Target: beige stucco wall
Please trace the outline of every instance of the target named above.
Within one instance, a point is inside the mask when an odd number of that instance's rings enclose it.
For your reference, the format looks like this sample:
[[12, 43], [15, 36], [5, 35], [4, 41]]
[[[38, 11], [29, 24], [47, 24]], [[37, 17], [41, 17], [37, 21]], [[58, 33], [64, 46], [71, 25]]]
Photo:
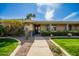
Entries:
[[77, 30], [79, 30], [79, 26], [77, 26]]
[[[65, 30], [65, 25], [64, 24], [60, 24], [58, 25], [54, 25], [56, 26], [56, 30], [62, 31]], [[40, 25], [41, 30], [47, 30], [46, 25]]]
[[46, 25], [40, 25], [40, 29], [43, 31], [46, 31]]
[[[66, 30], [65, 27], [67, 25], [63, 24], [58, 24], [60, 25], [56, 25], [56, 29], [61, 31]], [[72, 30], [79, 30], [79, 23], [78, 25], [72, 24], [71, 23], [72, 27]]]
[[[56, 26], [56, 30], [60, 31], [67, 30], [65, 29], [66, 25], [66, 24], [57, 24], [53, 25]], [[34, 30], [34, 25], [32, 23], [28, 23], [25, 25], [28, 29], [29, 30]], [[47, 30], [46, 24], [40, 24], [40, 30], [45, 31]], [[79, 30], [79, 23], [78, 25], [76, 24], [77, 25], [72, 24], [72, 30]]]
[[65, 30], [65, 25], [63, 24], [58, 24], [60, 25], [56, 25], [56, 30], [62, 31]]
[[73, 23], [72, 28], [72, 30], [79, 30], [79, 25], [74, 25]]

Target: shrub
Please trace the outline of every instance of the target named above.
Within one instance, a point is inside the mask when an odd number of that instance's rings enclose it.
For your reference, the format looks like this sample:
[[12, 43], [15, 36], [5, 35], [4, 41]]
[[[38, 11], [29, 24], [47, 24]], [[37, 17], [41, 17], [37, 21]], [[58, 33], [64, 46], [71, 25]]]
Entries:
[[73, 37], [74, 36], [79, 36], [79, 31], [41, 31], [41, 35], [44, 36], [50, 36], [52, 34], [54, 36], [68, 36], [68, 33], [71, 33]]
[[50, 36], [52, 34], [54, 36], [67, 36], [67, 32], [65, 31], [41, 31], [41, 35], [44, 36]]
[[3, 25], [0, 25], [0, 36], [3, 36], [5, 31], [5, 29]]
[[65, 31], [52, 31], [52, 34], [55, 36], [66, 36], [67, 34], [67, 32]]
[[[23, 28], [24, 27], [22, 21], [19, 21], [19, 20], [3, 20], [3, 22], [2, 22], [4, 24], [4, 26], [0, 28], [0, 30], [1, 32], [0, 33], [4, 32], [5, 36], [17, 36], [17, 35], [21, 35], [24, 34], [24, 28]], [[2, 30], [3, 28], [4, 27], [4, 30]], [[4, 31], [5, 30], [5, 31]]]
[[68, 31], [68, 33], [72, 33], [72, 36], [79, 36], [79, 31]]
[[23, 27], [21, 26], [14, 26], [10, 25], [10, 27], [8, 26], [5, 27], [6, 31], [5, 30], [5, 35], [14, 36], [15, 36], [25, 33], [23, 31]]
[[42, 36], [50, 36], [51, 32], [49, 31], [42, 31], [40, 32]]

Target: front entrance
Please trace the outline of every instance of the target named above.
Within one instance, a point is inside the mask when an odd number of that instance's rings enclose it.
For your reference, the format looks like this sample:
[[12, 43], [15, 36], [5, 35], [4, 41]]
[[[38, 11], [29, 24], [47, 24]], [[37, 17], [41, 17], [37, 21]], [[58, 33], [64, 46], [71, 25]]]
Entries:
[[40, 25], [38, 25], [34, 24], [34, 33], [35, 35], [40, 33]]

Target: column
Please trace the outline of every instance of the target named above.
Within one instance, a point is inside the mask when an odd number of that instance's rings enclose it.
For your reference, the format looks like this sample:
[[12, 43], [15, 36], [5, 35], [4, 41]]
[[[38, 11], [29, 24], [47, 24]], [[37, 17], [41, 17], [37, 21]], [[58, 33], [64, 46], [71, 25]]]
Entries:
[[69, 24], [66, 25], [66, 30], [69, 30]]
[[50, 32], [52, 29], [52, 25], [50, 23], [49, 27], [50, 25]]

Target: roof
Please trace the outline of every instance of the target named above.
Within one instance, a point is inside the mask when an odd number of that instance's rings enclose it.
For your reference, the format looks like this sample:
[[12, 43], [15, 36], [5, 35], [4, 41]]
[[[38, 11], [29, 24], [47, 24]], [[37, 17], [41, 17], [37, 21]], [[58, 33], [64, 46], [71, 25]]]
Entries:
[[34, 24], [79, 24], [79, 21], [24, 21], [26, 22], [30, 22]]

